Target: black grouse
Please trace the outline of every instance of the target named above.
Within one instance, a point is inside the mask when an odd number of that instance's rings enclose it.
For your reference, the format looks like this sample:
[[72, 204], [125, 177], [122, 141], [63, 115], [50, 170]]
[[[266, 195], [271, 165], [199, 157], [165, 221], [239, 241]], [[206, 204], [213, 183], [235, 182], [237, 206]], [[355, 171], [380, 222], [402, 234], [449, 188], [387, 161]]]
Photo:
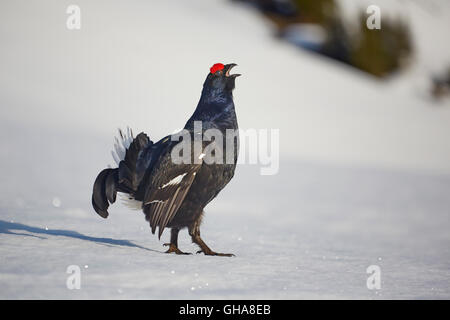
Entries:
[[178, 232], [186, 227], [193, 241], [205, 255], [234, 256], [230, 254], [213, 252], [200, 237], [200, 226], [205, 207], [228, 183], [234, 175], [238, 153], [239, 134], [232, 92], [235, 86], [235, 79], [240, 74], [230, 74], [230, 70], [237, 64], [224, 65], [219, 63], [212, 66], [204, 84], [199, 103], [182, 131], [183, 135], [179, 133], [166, 136], [154, 144], [143, 131], [135, 137], [129, 128], [126, 133], [119, 130], [120, 139], [116, 139], [114, 156], [119, 168], [108, 168], [100, 172], [96, 179], [93, 187], [92, 204], [96, 212], [103, 218], [107, 218], [109, 204], [115, 203], [117, 191], [126, 194], [126, 200], [142, 209], [153, 233], [158, 229], [159, 239], [166, 227], [171, 229], [170, 243], [163, 244], [170, 247], [166, 253], [186, 254], [178, 248]]

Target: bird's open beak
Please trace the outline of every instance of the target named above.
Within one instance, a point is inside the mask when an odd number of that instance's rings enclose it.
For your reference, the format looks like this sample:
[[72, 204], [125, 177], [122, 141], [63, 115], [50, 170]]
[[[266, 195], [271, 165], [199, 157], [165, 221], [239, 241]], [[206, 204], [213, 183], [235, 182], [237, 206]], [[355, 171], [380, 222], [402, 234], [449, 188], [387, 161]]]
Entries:
[[231, 69], [236, 66], [238, 65], [234, 63], [230, 63], [232, 64], [228, 64], [224, 67], [226, 67], [226, 71], [225, 76], [228, 77], [236, 78], [237, 77], [242, 75], [240, 74], [230, 74]]

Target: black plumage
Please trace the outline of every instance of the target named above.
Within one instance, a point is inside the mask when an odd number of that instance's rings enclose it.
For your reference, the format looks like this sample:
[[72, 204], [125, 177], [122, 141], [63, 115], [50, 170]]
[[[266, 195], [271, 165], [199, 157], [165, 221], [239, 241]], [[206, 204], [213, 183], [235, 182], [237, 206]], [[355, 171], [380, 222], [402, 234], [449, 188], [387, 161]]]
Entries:
[[[168, 253], [184, 254], [178, 247], [177, 241], [179, 231], [187, 227], [192, 241], [198, 245], [204, 254], [211, 255], [231, 256], [232, 254], [215, 253], [200, 238], [200, 226], [205, 206], [224, 188], [234, 175], [238, 153], [238, 127], [232, 92], [235, 86], [235, 80], [238, 74], [229, 74], [235, 64], [217, 64], [212, 67], [204, 83], [200, 100], [193, 114], [186, 123], [183, 132], [190, 137], [191, 148], [190, 161], [181, 163], [173, 155], [174, 148], [180, 146], [180, 138], [175, 135], [169, 135], [154, 144], [145, 133], [140, 133], [134, 138], [131, 129], [124, 133], [119, 130], [120, 137], [116, 140], [114, 157], [118, 164], [118, 168], [102, 170], [96, 179], [93, 188], [92, 203], [95, 210], [102, 218], [107, 218], [109, 204], [116, 202], [116, 192], [125, 193], [129, 200], [133, 200], [144, 213], [153, 233], [158, 230], [159, 239], [165, 228], [171, 228], [171, 238]], [[199, 134], [196, 130], [199, 123], [201, 124], [201, 136], [211, 129], [222, 134], [221, 137], [214, 135], [214, 140], [201, 142], [201, 154], [194, 146], [194, 142]], [[204, 152], [208, 146], [222, 146], [209, 153]], [[231, 144], [226, 133], [231, 130]], [[219, 159], [222, 161], [214, 161], [210, 159]]]

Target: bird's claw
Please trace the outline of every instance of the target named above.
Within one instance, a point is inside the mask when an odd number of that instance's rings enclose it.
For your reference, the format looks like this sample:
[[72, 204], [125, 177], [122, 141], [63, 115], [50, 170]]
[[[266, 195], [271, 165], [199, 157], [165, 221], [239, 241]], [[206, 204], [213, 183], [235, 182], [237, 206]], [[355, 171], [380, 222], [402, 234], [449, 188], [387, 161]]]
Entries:
[[196, 252], [197, 254], [202, 253], [204, 253], [206, 255], [218, 256], [235, 257], [235, 255], [230, 253], [218, 253], [211, 250], [208, 251], [200, 250]]
[[166, 243], [162, 245], [165, 246], [169, 246], [169, 249], [164, 253], [173, 253], [181, 255], [189, 255], [192, 253], [188, 253], [182, 252], [182, 251], [178, 249], [178, 247], [173, 244], [167, 243]]

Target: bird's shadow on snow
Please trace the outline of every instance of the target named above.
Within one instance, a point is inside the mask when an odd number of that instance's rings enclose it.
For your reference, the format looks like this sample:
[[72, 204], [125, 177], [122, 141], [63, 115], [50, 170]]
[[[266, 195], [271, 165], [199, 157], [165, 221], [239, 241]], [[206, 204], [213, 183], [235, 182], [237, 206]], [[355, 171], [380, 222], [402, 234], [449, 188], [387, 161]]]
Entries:
[[[13, 222], [8, 222], [0, 219], [0, 234], [10, 234], [15, 235], [28, 236], [37, 238], [42, 239], [47, 239], [46, 237], [35, 235], [37, 234], [42, 235], [61, 236], [79, 239], [94, 242], [100, 244], [111, 246], [122, 246], [133, 247], [150, 251], [155, 252], [162, 253], [159, 251], [143, 247], [133, 243], [127, 240], [120, 240], [108, 238], [102, 238], [87, 236], [79, 233], [75, 231], [55, 229], [51, 229], [35, 227]], [[30, 234], [10, 231], [12, 230], [17, 231], [23, 231], [28, 232], [33, 234]]]

